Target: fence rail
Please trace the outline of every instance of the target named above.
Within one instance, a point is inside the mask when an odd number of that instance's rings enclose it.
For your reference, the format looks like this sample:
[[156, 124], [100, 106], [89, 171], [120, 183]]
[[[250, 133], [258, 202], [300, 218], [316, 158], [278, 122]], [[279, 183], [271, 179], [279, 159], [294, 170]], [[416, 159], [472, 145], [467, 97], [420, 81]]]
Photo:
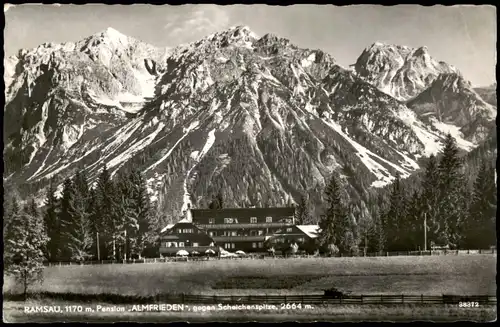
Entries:
[[[387, 294], [375, 295], [345, 295], [339, 298], [335, 298], [324, 295], [249, 295], [241, 296], [209, 295], [174, 294], [159, 294], [154, 296], [144, 297], [128, 296], [112, 294], [85, 294], [63, 293], [44, 292], [29, 296], [44, 299], [48, 298], [69, 301], [85, 301], [104, 302], [116, 304], [150, 304], [154, 303], [189, 304], [209, 305], [216, 304], [223, 304], [236, 305], [240, 304], [253, 305], [271, 304], [288, 307], [287, 304], [294, 305], [302, 304], [303, 305], [311, 304], [327, 306], [332, 305], [393, 305], [397, 304], [450, 305], [460, 305], [460, 303], [465, 303], [464, 307], [479, 307], [483, 305], [496, 305], [497, 301], [496, 296], [484, 295], [438, 295], [434, 296], [426, 295], [409, 295], [401, 294], [391, 295]], [[16, 295], [4, 293], [4, 300], [14, 300], [23, 295]]]
[[[44, 266], [88, 265], [111, 264], [125, 264], [148, 263], [182, 262], [202, 261], [211, 260], [244, 260], [267, 259], [309, 258], [328, 258], [327, 256], [309, 255], [288, 255], [290, 256], [277, 255], [273, 256], [268, 254], [249, 254], [249, 255], [237, 257], [221, 257], [213, 256], [209, 257], [203, 256], [177, 257], [153, 258], [121, 260], [97, 260], [77, 262], [45, 262]], [[475, 250], [450, 250], [428, 251], [404, 251], [377, 253], [367, 253], [366, 257], [378, 257], [401, 256], [423, 256], [446, 255], [464, 255], [487, 254], [497, 254], [497, 249], [477, 249]], [[340, 257], [355, 257], [353, 256], [346, 256], [344, 255]], [[360, 255], [356, 257], [363, 257], [364, 255]]]

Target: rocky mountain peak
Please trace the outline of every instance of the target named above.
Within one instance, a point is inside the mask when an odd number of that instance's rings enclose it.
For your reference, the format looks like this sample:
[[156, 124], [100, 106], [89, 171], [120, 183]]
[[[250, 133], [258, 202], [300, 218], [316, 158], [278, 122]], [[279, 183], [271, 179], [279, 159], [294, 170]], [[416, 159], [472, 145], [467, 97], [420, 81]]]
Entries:
[[436, 77], [443, 73], [459, 73], [454, 67], [445, 63], [436, 61], [429, 53], [428, 49], [425, 45], [418, 48], [411, 48], [406, 46], [392, 45], [380, 42], [376, 42], [366, 49], [361, 54], [354, 65], [355, 70], [358, 76], [380, 89], [382, 91], [402, 101], [408, 100], [417, 95], [428, 87]]

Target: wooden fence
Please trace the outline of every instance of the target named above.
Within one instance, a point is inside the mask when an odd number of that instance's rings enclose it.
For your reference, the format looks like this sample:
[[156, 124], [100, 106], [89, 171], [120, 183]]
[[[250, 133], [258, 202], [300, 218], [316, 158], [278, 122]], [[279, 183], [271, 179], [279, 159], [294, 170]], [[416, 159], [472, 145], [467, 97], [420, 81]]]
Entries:
[[[214, 256], [209, 258], [204, 256], [177, 257], [155, 258], [134, 259], [125, 261], [126, 260], [99, 260], [76, 262], [60, 262], [50, 263], [46, 262], [44, 266], [87, 265], [112, 264], [125, 264], [148, 263], [182, 262], [204, 261], [211, 260], [245, 260], [268, 259], [308, 258], [325, 258], [325, 256], [305, 255], [292, 255], [288, 256], [278, 255], [272, 256], [268, 254], [264, 255], [250, 254], [251, 255], [236, 257], [220, 257]], [[365, 257], [378, 257], [401, 256], [423, 256], [446, 255], [463, 255], [486, 254], [497, 254], [496, 249], [480, 249], [478, 250], [449, 250], [427, 251], [404, 251], [375, 253], [367, 253]], [[350, 256], [343, 255], [339, 257], [352, 257]], [[365, 255], [362, 254], [357, 257], [362, 257]]]
[[[325, 306], [334, 305], [384, 305], [407, 304], [438, 305], [459, 305], [464, 302], [466, 307], [479, 307], [483, 305], [497, 305], [496, 296], [484, 295], [406, 295], [402, 294], [392, 295], [388, 294], [376, 295], [344, 295], [338, 299], [324, 295], [247, 295], [243, 296], [205, 295], [175, 294], [160, 294], [153, 296], [143, 297], [112, 294], [84, 294], [64, 293], [44, 292], [28, 296], [40, 299], [54, 299], [66, 301], [86, 301], [119, 304], [151, 304], [156, 303], [214, 305], [223, 304], [236, 305], [240, 304], [253, 305], [273, 304], [288, 309], [298, 305], [321, 305]], [[21, 295], [16, 295], [4, 293], [4, 300], [13, 300]]]

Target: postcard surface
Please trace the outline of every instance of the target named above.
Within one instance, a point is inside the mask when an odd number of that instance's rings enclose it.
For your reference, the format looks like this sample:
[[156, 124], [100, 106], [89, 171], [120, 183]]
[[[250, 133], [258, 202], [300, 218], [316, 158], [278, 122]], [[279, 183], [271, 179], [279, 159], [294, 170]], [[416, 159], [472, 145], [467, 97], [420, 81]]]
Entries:
[[4, 56], [4, 252], [3, 321], [8, 322], [186, 322], [443, 321], [496, 321], [497, 100], [496, 95], [496, 9], [492, 6], [435, 6], [231, 5], [133, 5], [5, 4]]

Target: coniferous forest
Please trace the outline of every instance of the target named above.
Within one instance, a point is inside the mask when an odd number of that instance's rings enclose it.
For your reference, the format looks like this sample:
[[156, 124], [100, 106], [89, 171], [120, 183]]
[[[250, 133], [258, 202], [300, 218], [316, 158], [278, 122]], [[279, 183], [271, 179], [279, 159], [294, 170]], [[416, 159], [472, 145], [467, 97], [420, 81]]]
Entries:
[[[368, 194], [365, 207], [369, 214], [363, 213], [357, 200], [349, 199], [338, 174], [334, 174], [325, 188], [323, 214], [318, 217], [314, 216], [306, 194], [302, 194], [297, 200], [295, 217], [297, 224], [319, 224], [321, 231], [316, 242], [318, 249], [331, 254], [360, 255], [364, 252], [407, 251], [430, 249], [435, 245], [456, 249], [486, 249], [496, 244], [496, 186], [495, 159], [487, 147], [479, 148], [464, 156], [460, 154], [454, 138], [448, 135], [441, 154], [429, 157], [421, 172], [406, 179], [397, 176], [391, 184]], [[10, 240], [5, 249], [22, 248], [28, 238], [36, 234], [37, 246], [42, 251], [44, 260], [51, 262], [98, 260], [115, 260], [158, 256], [158, 236], [165, 223], [161, 218], [161, 212], [150, 202], [144, 177], [138, 170], [118, 171], [112, 178], [107, 168], [103, 167], [97, 179], [91, 184], [83, 171], [78, 171], [70, 178], [63, 181], [52, 180], [47, 191], [43, 208], [38, 208], [33, 198], [23, 199], [14, 191], [8, 193], [4, 207], [4, 238]], [[223, 190], [218, 190], [208, 208], [223, 208]], [[27, 223], [30, 227], [20, 232], [17, 227]], [[62, 182], [63, 188], [58, 196], [56, 187]]]

